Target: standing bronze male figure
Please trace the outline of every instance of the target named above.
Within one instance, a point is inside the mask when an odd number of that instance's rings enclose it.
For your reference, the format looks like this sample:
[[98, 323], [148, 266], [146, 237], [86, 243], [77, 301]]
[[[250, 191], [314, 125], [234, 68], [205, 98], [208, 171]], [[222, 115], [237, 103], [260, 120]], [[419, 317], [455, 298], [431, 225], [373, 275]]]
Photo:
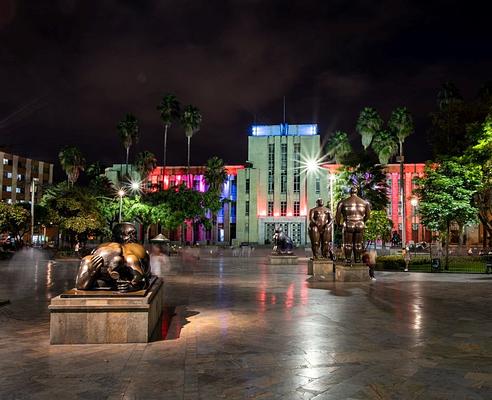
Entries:
[[338, 225], [342, 225], [343, 243], [344, 254], [346, 263], [350, 265], [352, 262], [352, 252], [354, 255], [355, 264], [361, 262], [361, 258], [364, 247], [363, 244], [363, 235], [365, 227], [365, 223], [370, 216], [370, 204], [366, 201], [357, 196], [357, 189], [353, 186], [350, 191], [350, 197], [339, 202], [337, 209], [335, 220]]
[[309, 234], [313, 255], [313, 259], [317, 259], [320, 258], [320, 246], [321, 248], [321, 258], [328, 258], [331, 254], [329, 247], [329, 243], [331, 238], [331, 228], [332, 218], [331, 211], [323, 205], [323, 201], [320, 197], [316, 202], [316, 207], [309, 211]]

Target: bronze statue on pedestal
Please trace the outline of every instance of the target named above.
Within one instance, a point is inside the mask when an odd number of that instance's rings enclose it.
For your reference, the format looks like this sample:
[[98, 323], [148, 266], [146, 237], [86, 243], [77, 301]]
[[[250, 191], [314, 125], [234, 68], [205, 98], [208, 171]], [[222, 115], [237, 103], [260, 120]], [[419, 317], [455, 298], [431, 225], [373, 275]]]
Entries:
[[336, 224], [342, 226], [343, 246], [346, 264], [352, 265], [352, 252], [353, 254], [353, 259], [355, 263], [360, 263], [362, 254], [364, 248], [363, 241], [363, 235], [365, 227], [365, 222], [369, 219], [371, 208], [368, 202], [357, 196], [357, 188], [352, 187], [350, 191], [350, 197], [339, 202], [335, 218]]
[[128, 223], [120, 223], [115, 226], [113, 230], [113, 242], [105, 243], [101, 244], [89, 255], [83, 258], [80, 264], [76, 279], [76, 289], [84, 290], [109, 289], [123, 291], [121, 292], [144, 289], [148, 285], [151, 273], [149, 255], [142, 245], [137, 243], [135, 225]]
[[[316, 202], [316, 207], [309, 211], [309, 228], [308, 230], [311, 243], [311, 247], [314, 260], [321, 258], [333, 258], [333, 255], [329, 247], [329, 243], [331, 240], [331, 231], [332, 217], [330, 209], [323, 205], [323, 201], [320, 197]], [[321, 248], [321, 255], [320, 252], [320, 246]]]

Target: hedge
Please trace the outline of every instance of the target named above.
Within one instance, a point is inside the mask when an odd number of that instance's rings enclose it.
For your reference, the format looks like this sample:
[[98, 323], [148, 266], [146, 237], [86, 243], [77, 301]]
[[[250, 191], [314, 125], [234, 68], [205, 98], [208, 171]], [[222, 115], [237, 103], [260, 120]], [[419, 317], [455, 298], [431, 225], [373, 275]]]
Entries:
[[[460, 272], [481, 273], [485, 272], [485, 260], [479, 256], [449, 256], [449, 272]], [[405, 263], [401, 255], [394, 255], [390, 256], [383, 256], [377, 257], [376, 264], [376, 268], [382, 270], [403, 270], [405, 267]], [[409, 271], [420, 271], [427, 272], [431, 271], [431, 261], [429, 256], [413, 256], [413, 254], [409, 264]], [[444, 270], [444, 256], [441, 259], [441, 269]]]

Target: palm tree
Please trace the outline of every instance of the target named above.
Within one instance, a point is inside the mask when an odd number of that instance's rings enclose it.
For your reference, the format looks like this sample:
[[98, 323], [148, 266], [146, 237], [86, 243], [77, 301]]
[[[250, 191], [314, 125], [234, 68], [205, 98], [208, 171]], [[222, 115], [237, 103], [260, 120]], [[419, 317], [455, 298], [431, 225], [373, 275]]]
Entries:
[[144, 151], [136, 154], [135, 162], [136, 168], [140, 175], [142, 180], [147, 179], [149, 173], [155, 169], [157, 165], [157, 160], [154, 154], [148, 151]]
[[117, 126], [118, 131], [124, 147], [126, 150], [126, 173], [128, 176], [128, 171], [129, 153], [130, 147], [138, 142], [139, 134], [139, 127], [137, 118], [134, 115], [127, 113], [124, 118], [124, 119], [119, 122]]
[[194, 134], [199, 131], [201, 122], [202, 122], [202, 117], [200, 113], [199, 109], [191, 105], [187, 105], [184, 109], [181, 118], [181, 124], [185, 130], [185, 134], [187, 138], [187, 175], [189, 175], [190, 161], [190, 145], [191, 139]]
[[[404, 165], [403, 144], [405, 140], [414, 130], [413, 118], [405, 107], [400, 107], [393, 111], [388, 122], [388, 127], [397, 138], [399, 145], [399, 156], [398, 160], [400, 164], [400, 193], [399, 193], [402, 206], [402, 219], [406, 222], [406, 200], [404, 180]], [[406, 238], [405, 223], [403, 223], [402, 240], [402, 244], [406, 245]]]
[[383, 125], [383, 121], [376, 110], [370, 107], [365, 107], [361, 112], [358, 119], [356, 124], [356, 128], [357, 132], [361, 135], [362, 142], [364, 149], [368, 148], [372, 141], [374, 136], [382, 129]]
[[341, 164], [344, 158], [345, 157], [352, 152], [352, 148], [349, 142], [347, 133], [340, 131], [336, 131], [333, 135], [329, 140], [326, 146], [326, 152], [329, 157], [335, 160], [337, 164]]
[[414, 130], [414, 126], [412, 117], [406, 108], [407, 107], [400, 107], [393, 111], [390, 118], [388, 122], [388, 126], [390, 130], [394, 133], [399, 143], [399, 147], [400, 157], [404, 156], [403, 155], [403, 144], [405, 140]]
[[212, 216], [212, 242], [215, 244], [217, 240], [217, 213], [220, 209], [220, 201], [222, 185], [226, 180], [228, 175], [222, 159], [216, 156], [214, 156], [206, 162], [205, 180], [208, 185], [208, 192], [214, 197], [213, 202], [216, 206], [211, 208]]
[[398, 147], [395, 136], [390, 132], [386, 130], [380, 130], [374, 137], [372, 141], [372, 147], [378, 157], [381, 164], [387, 164], [392, 156], [396, 154]]
[[85, 160], [82, 154], [78, 148], [73, 146], [65, 146], [59, 153], [58, 157], [62, 168], [67, 175], [68, 183], [73, 186], [77, 180], [80, 174], [80, 171], [83, 171], [85, 166]]
[[441, 87], [438, 93], [437, 98], [437, 102], [439, 109], [443, 109], [450, 105], [462, 102], [463, 98], [460, 93], [458, 89], [454, 83], [450, 81], [446, 81]]
[[163, 174], [165, 174], [166, 161], [167, 147], [167, 135], [168, 129], [175, 121], [179, 120], [180, 112], [180, 104], [175, 95], [171, 94], [166, 94], [162, 99], [160, 103], [157, 107], [158, 112], [159, 110], [161, 120], [162, 120], [164, 127], [164, 142], [163, 165]]

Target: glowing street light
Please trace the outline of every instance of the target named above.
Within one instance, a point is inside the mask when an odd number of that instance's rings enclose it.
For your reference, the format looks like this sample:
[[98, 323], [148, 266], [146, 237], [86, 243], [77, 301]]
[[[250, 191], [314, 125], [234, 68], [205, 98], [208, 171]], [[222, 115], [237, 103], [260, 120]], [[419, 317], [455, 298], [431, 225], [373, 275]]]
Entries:
[[412, 206], [415, 207], [417, 207], [418, 203], [418, 198], [414, 197], [412, 197], [410, 201]]

